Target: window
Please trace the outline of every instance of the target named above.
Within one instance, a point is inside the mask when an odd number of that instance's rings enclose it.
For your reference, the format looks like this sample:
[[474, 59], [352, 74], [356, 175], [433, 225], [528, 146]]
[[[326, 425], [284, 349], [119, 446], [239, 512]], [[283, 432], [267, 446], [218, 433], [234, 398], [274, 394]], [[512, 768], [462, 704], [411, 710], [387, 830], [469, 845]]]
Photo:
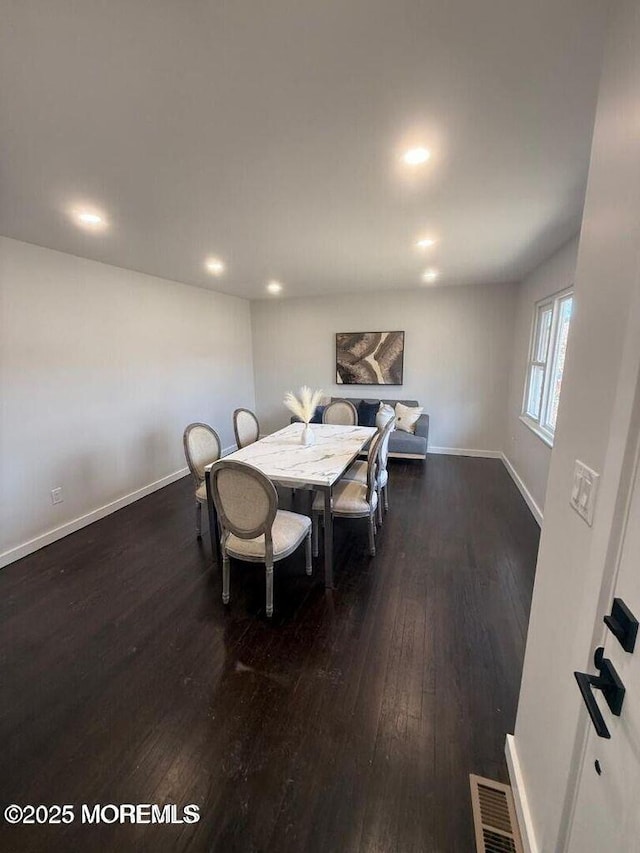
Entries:
[[522, 418], [542, 439], [552, 446], [556, 424], [568, 336], [573, 304], [573, 292], [569, 289], [536, 304], [525, 391]]

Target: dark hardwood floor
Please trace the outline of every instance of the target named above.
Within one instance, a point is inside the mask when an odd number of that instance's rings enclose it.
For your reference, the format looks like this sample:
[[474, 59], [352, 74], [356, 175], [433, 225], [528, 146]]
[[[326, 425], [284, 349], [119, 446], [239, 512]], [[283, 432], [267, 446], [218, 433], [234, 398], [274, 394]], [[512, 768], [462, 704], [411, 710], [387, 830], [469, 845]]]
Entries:
[[[474, 772], [507, 781], [503, 756], [505, 733], [513, 730], [538, 542], [538, 528], [500, 460], [431, 456], [426, 463], [390, 461], [391, 508], [378, 539], [378, 556], [368, 557], [365, 521], [336, 522], [336, 590], [326, 593], [322, 584], [322, 553], [311, 579], [305, 575], [302, 551], [276, 566], [274, 619], [264, 618], [264, 572], [260, 566], [232, 563], [230, 607], [222, 606], [220, 572], [212, 563], [208, 535], [201, 544], [195, 539], [191, 480], [178, 482], [0, 571], [1, 804], [74, 804], [76, 819], [72, 825], [8, 827], [0, 818], [1, 851], [247, 851], [278, 853], [391, 853], [470, 853], [474, 850], [468, 774]], [[197, 803], [201, 820], [191, 825], [81, 825], [81, 803]]]

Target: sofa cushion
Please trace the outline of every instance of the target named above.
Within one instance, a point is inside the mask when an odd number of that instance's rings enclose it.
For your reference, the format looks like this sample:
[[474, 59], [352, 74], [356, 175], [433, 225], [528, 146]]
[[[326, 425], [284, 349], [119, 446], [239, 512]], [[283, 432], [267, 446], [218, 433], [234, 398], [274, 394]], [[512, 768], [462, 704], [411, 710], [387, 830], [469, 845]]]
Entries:
[[358, 420], [358, 425], [363, 426], [372, 427], [376, 425], [376, 417], [379, 406], [379, 400], [367, 400], [363, 399], [357, 404]]
[[[429, 426], [429, 416], [423, 412], [415, 423], [415, 434], [394, 430], [390, 433], [389, 452], [394, 455], [406, 455], [425, 458], [427, 453]], [[378, 402], [391, 406], [395, 416], [395, 406], [399, 403], [409, 407], [418, 407], [418, 402], [414, 400], [382, 399]], [[357, 408], [362, 398], [354, 398], [348, 398]], [[344, 397], [331, 399], [345, 399]], [[376, 423], [379, 429], [381, 424]]]
[[391, 432], [389, 439], [389, 453], [394, 454], [398, 453], [414, 455], [426, 456], [427, 450], [427, 439], [422, 436], [416, 435], [399, 430], [395, 430]]

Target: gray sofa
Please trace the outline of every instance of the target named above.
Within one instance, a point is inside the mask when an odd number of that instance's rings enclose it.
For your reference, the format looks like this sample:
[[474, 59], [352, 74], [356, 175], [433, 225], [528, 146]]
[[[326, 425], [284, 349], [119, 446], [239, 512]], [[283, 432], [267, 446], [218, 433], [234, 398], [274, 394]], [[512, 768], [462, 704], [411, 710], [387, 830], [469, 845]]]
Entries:
[[[415, 434], [408, 433], [397, 429], [391, 432], [389, 440], [389, 456], [395, 458], [420, 459], [426, 459], [428, 443], [429, 415], [422, 413], [415, 425]], [[372, 398], [363, 398], [367, 402], [387, 403], [393, 407], [399, 402], [406, 406], [419, 406], [418, 402], [414, 400], [395, 400]], [[332, 397], [332, 401], [339, 399], [348, 399], [357, 408], [362, 398]]]

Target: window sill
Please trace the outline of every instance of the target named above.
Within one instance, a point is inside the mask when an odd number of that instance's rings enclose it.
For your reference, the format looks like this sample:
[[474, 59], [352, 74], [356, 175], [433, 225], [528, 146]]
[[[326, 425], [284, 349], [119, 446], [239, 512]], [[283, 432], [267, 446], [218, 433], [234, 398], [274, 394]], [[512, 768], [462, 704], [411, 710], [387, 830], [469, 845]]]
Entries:
[[524, 424], [539, 438], [549, 447], [553, 449], [553, 437], [551, 436], [545, 431], [534, 421], [524, 415], [520, 415], [520, 421]]

